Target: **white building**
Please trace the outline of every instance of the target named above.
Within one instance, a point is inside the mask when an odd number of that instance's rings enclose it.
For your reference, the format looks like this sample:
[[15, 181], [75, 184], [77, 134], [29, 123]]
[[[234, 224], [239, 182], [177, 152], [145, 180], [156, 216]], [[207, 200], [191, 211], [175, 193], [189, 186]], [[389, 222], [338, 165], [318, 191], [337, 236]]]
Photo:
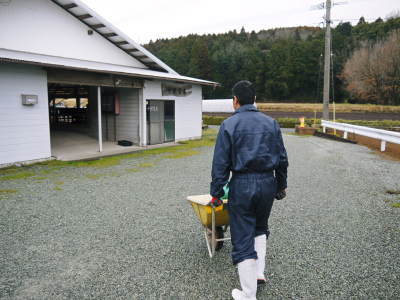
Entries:
[[[234, 111], [233, 104], [233, 100], [232, 98], [230, 99], [211, 99], [203, 100], [202, 103], [202, 109], [203, 113], [233, 113]], [[255, 102], [254, 105], [257, 109], [257, 105]]]
[[79, 0], [9, 0], [0, 2], [0, 165], [47, 159], [53, 156], [61, 156], [72, 149], [78, 151], [86, 143], [95, 147], [90, 151], [102, 151], [111, 144], [116, 148], [117, 141], [125, 140], [139, 146], [197, 138], [201, 137], [202, 103], [202, 85], [216, 85], [216, 83], [180, 75], [96, 13]]

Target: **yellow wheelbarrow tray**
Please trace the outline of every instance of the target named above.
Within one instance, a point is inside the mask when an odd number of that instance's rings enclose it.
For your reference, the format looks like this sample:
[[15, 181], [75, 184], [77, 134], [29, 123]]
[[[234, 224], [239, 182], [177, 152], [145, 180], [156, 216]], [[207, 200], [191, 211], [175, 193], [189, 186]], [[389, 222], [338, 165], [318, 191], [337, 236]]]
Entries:
[[223, 232], [227, 231], [229, 224], [229, 217], [227, 205], [227, 200], [223, 200], [224, 205], [215, 208], [209, 205], [209, 203], [212, 197], [208, 194], [200, 195], [188, 196], [187, 199], [192, 206], [202, 225], [204, 230], [204, 234], [210, 258], [214, 256], [217, 249], [218, 244], [224, 241], [230, 240], [230, 238], [217, 238], [217, 232], [216, 227], [223, 227]]

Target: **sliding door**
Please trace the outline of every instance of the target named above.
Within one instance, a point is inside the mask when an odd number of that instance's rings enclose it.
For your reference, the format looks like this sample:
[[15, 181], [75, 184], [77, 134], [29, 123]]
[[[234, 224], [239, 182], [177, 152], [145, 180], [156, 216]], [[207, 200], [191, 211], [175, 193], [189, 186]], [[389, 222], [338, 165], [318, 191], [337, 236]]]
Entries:
[[147, 133], [148, 143], [152, 145], [155, 144], [159, 144], [167, 142], [171, 142], [175, 140], [175, 101], [149, 100], [148, 99], [146, 108], [147, 112]]

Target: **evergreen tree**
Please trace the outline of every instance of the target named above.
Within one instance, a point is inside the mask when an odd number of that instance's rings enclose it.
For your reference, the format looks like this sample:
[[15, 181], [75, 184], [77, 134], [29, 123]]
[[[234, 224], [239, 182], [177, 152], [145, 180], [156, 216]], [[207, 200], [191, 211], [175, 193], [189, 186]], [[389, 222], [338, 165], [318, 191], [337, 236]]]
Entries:
[[[324, 48], [324, 31], [317, 27], [303, 27], [278, 29], [246, 32], [243, 26], [238, 34], [235, 30], [222, 34], [197, 35], [193, 34], [173, 39], [162, 39], [150, 42], [146, 47], [158, 57], [181, 74], [220, 82], [222, 86], [216, 89], [204, 89], [204, 97], [209, 98], [231, 98], [231, 87], [239, 80], [246, 79], [255, 83], [258, 97], [258, 101], [266, 100], [319, 101], [320, 97], [317, 93], [317, 88], [321, 92], [323, 75], [320, 58]], [[385, 39], [395, 30], [400, 28], [400, 17], [393, 17], [386, 20], [378, 19], [374, 22], [368, 24], [362, 16], [357, 26], [353, 26], [348, 22], [341, 23], [332, 29], [333, 73], [335, 101], [341, 101], [348, 98], [349, 94], [341, 76], [345, 64], [354, 51], [364, 45], [366, 41], [370, 43], [375, 43]]]

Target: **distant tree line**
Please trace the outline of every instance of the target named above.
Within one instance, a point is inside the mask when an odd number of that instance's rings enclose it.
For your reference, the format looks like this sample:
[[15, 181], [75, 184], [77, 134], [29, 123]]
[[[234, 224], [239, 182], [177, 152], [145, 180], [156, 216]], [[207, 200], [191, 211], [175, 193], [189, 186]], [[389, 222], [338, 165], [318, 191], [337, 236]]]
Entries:
[[[324, 30], [318, 27], [296, 27], [294, 28], [281, 28], [256, 32], [246, 32], [244, 28], [239, 32], [235, 30], [224, 34], [193, 35], [171, 39], [161, 39], [154, 42], [150, 41], [145, 47], [181, 74], [219, 82], [223, 86], [216, 89], [210, 88], [204, 89], [204, 98], [231, 98], [231, 87], [237, 80], [246, 79], [255, 83], [259, 100], [299, 101], [318, 102], [322, 100], [324, 36]], [[358, 51], [366, 46], [372, 49], [374, 44], [383, 45], [393, 31], [400, 29], [400, 17], [394, 16], [384, 21], [380, 18], [370, 24], [362, 17], [354, 27], [348, 22], [338, 24], [332, 31], [333, 90], [332, 95], [337, 102], [347, 101], [362, 102], [364, 101], [386, 103], [390, 102], [400, 104], [397, 100], [383, 100], [382, 95], [371, 97], [367, 92], [356, 91], [354, 87], [355, 81], [351, 81], [349, 75], [350, 69], [357, 70], [349, 61], [358, 55]]]

